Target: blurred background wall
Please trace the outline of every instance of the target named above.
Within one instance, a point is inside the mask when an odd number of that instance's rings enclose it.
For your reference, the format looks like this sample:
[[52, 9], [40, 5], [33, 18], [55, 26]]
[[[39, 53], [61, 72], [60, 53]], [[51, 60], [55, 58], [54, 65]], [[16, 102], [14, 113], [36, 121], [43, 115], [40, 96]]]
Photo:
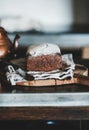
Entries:
[[35, 29], [45, 31], [57, 31], [62, 32], [70, 30], [70, 28], [73, 22], [73, 0], [22, 0], [0, 0], [0, 13], [1, 25], [5, 27], [7, 30], [11, 31], [18, 30], [25, 31], [31, 29]]
[[[0, 24], [6, 28], [7, 30], [11, 31], [11, 32], [16, 30], [19, 31], [19, 30], [24, 31], [31, 29], [35, 29], [43, 31], [49, 31], [64, 32], [73, 30], [75, 31], [80, 29], [80, 31], [84, 30], [84, 29], [88, 31], [89, 29], [89, 0], [22, 0], [0, 0], [0, 19], [1, 23]], [[81, 28], [82, 25], [82, 30]]]
[[[58, 44], [64, 48], [65, 47], [82, 47], [89, 46], [89, 0], [0, 0], [0, 25], [4, 27], [9, 32], [24, 32], [27, 34], [21, 34], [20, 43], [18, 44], [23, 45], [27, 45], [35, 43], [51, 42], [52, 43]], [[29, 30], [34, 30], [38, 32], [36, 34], [39, 32], [43, 32], [41, 33], [46, 35], [33, 35], [33, 33]], [[10, 34], [10, 38], [13, 40], [14, 37], [15, 36]], [[48, 33], [51, 33], [51, 35], [48, 35]]]

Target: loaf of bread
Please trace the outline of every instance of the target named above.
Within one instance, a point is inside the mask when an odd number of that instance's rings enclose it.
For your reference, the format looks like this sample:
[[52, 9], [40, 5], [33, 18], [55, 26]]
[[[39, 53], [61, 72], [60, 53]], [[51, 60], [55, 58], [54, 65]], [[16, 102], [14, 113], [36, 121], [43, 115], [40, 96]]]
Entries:
[[45, 44], [32, 45], [28, 47], [27, 54], [27, 71], [50, 71], [58, 69], [61, 69], [62, 67], [62, 60], [61, 53], [60, 49], [58, 45], [54, 44], [45, 43]]

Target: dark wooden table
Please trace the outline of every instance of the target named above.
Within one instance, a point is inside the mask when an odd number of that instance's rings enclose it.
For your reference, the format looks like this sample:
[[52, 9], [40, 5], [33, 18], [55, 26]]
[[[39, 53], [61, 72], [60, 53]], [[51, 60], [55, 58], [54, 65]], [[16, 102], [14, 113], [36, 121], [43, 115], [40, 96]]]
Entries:
[[36, 88], [28, 87], [21, 87], [17, 86], [13, 88], [6, 88], [5, 93], [1, 86], [0, 102], [0, 120], [4, 120], [2, 119], [9, 120], [23, 119], [28, 120], [88, 120], [89, 118], [89, 86], [85, 86], [72, 84], [70, 85], [46, 87], [34, 87]]
[[[58, 121], [62, 123], [64, 122], [64, 125], [67, 127], [65, 124], [65, 121], [72, 123], [76, 124], [76, 128], [82, 130], [87, 130], [88, 126], [89, 127], [88, 123], [89, 117], [89, 86], [85, 86], [72, 84], [70, 85], [59, 86], [43, 87], [23, 87], [15, 86], [11, 88], [9, 86], [5, 87], [1, 86], [0, 103], [0, 121], [4, 121], [5, 123], [9, 121], [9, 127], [11, 127], [10, 122], [10, 121], [15, 121], [15, 123], [12, 122], [13, 125], [13, 127], [18, 120], [18, 124], [20, 124], [19, 120], [20, 122], [21, 120], [23, 124], [24, 123], [24, 128], [25, 126], [29, 127], [31, 127], [27, 125], [30, 123], [31, 125], [31, 121], [35, 121], [33, 122], [32, 123], [32, 127], [39, 127], [37, 124], [37, 121], [39, 125], [39, 121]], [[26, 121], [25, 124], [23, 121]], [[36, 125], [38, 126], [34, 126], [34, 125]], [[55, 127], [57, 126], [55, 125], [54, 125]], [[69, 124], [68, 128], [70, 126]], [[74, 122], [77, 121], [76, 123]], [[40, 125], [42, 124], [41, 122]], [[22, 126], [21, 124], [20, 127]], [[44, 124], [43, 127], [44, 129]]]

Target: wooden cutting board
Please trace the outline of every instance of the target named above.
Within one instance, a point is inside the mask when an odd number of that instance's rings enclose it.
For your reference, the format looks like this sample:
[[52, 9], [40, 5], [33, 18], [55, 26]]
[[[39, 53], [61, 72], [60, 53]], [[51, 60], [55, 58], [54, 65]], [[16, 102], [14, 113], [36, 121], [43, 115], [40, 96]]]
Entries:
[[75, 83], [76, 84], [89, 85], [88, 69], [86, 66], [78, 64], [76, 64], [74, 72], [74, 76], [73, 79], [66, 79], [62, 80], [54, 79], [38, 80], [26, 81], [22, 82], [18, 82], [17, 85], [24, 86], [30, 86], [28, 87], [33, 86], [50, 86], [61, 85], [70, 84], [74, 84]]

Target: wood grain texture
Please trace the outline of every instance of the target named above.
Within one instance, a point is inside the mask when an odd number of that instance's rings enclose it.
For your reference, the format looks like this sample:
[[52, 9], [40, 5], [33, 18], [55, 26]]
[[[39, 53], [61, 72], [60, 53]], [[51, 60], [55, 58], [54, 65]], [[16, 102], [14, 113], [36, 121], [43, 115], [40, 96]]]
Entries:
[[83, 108], [79, 107], [10, 107], [12, 108], [8, 107], [4, 107], [6, 108], [0, 108], [0, 120], [83, 120], [87, 119], [85, 120], [89, 119], [89, 107], [81, 107]]

